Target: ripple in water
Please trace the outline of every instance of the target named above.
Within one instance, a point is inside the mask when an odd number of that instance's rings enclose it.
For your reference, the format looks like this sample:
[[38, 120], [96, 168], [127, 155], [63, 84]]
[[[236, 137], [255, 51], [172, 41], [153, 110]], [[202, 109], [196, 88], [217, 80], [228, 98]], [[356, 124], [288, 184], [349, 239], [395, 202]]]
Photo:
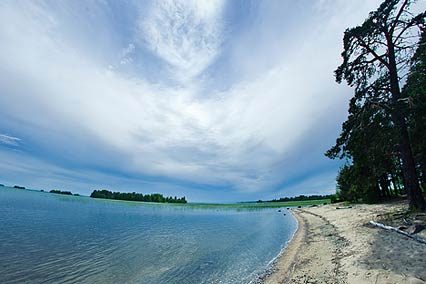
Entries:
[[193, 209], [189, 207], [135, 204], [98, 200], [82, 197], [64, 196], [7, 188], [0, 188], [0, 283], [9, 284], [20, 283], [85, 283], [114, 284], [118, 283], [137, 284], [248, 284], [267, 268], [268, 263], [276, 256], [295, 231], [297, 224], [290, 214], [284, 216], [273, 210], [239, 211], [233, 210]]

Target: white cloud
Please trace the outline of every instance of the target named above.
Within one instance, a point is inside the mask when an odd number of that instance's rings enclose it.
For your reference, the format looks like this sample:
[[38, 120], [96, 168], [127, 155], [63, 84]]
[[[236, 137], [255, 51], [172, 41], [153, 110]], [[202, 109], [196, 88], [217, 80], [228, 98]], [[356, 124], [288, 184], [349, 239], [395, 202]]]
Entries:
[[11, 136], [3, 134], [0, 134], [0, 143], [5, 144], [11, 146], [18, 146], [21, 139], [16, 137]]
[[[346, 112], [348, 95], [353, 91], [334, 83], [332, 72], [340, 61], [341, 38], [344, 28], [361, 21], [375, 4], [368, 0], [357, 3], [358, 9], [345, 0], [333, 1], [319, 1], [312, 9], [310, 18], [301, 22], [303, 33], [298, 33], [295, 26], [265, 26], [244, 31], [254, 37], [265, 34], [259, 42], [244, 35], [231, 45], [228, 60], [241, 73], [231, 78], [231, 88], [217, 92], [208, 91], [208, 96], [200, 91], [203, 82], [197, 82], [196, 77], [209, 67], [223, 50], [223, 32], [226, 28], [223, 18], [225, 3], [221, 1], [192, 1], [157, 1], [143, 13], [136, 24], [138, 35], [158, 57], [167, 62], [178, 79], [185, 83], [181, 87], [149, 82], [143, 78], [132, 77], [108, 66], [114, 66], [113, 62], [95, 60], [82, 44], [68, 34], [68, 26], [76, 24], [65, 20], [47, 7], [34, 2], [20, 6], [13, 1], [4, 1], [0, 3], [0, 98], [0, 105], [4, 106], [1, 115], [24, 126], [20, 130], [33, 138], [34, 142], [55, 154], [67, 152], [74, 162], [95, 167], [106, 167], [133, 175], [145, 175], [199, 184], [222, 185], [245, 192], [267, 191], [301, 172], [320, 168], [327, 163], [322, 154], [334, 140]], [[115, 52], [122, 64], [131, 65], [139, 43], [131, 43], [126, 39], [124, 46], [117, 50], [107, 45], [99, 46], [99, 53], [111, 54]], [[259, 18], [267, 18], [270, 14], [258, 14]], [[93, 23], [94, 30], [103, 28]]]
[[51, 163], [26, 155], [22, 152], [5, 151], [0, 149], [0, 161], [8, 161], [0, 163], [1, 183], [7, 185], [19, 184], [31, 189], [40, 189], [49, 190], [54, 189], [69, 190], [73, 192], [88, 195], [95, 189], [107, 189], [115, 191], [140, 191], [148, 193], [160, 192], [166, 195], [174, 196], [175, 195], [181, 196], [196, 193], [198, 201], [204, 197], [194, 189], [189, 190], [181, 186], [159, 181], [142, 180], [137, 178], [127, 178], [121, 177], [86, 169], [67, 169], [58, 165]]
[[208, 1], [188, 0], [155, 0], [151, 8], [148, 12], [142, 13], [139, 25], [140, 36], [152, 51], [171, 66], [175, 74], [179, 80], [185, 83], [191, 80], [202, 72], [212, 62], [219, 52], [222, 39], [222, 24], [221, 19], [224, 6], [224, 0], [212, 0]]
[[120, 64], [124, 65], [127, 64], [131, 63], [133, 60], [132, 55], [135, 51], [135, 46], [133, 43], [129, 43], [127, 47], [125, 48], [123, 48], [121, 55]]

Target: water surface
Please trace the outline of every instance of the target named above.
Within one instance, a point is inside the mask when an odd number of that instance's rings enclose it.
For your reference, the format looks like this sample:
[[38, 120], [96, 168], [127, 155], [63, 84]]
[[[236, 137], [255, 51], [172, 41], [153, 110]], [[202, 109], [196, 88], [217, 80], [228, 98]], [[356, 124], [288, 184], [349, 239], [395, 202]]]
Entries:
[[277, 255], [294, 232], [297, 226], [296, 222], [290, 214], [284, 215], [275, 209], [247, 210], [220, 209], [216, 208], [207, 209], [193, 208], [189, 206], [163, 205], [90, 199], [86, 197], [65, 196], [39, 192], [0, 187], [0, 283], [6, 284], [19, 283], [85, 283], [114, 284], [118, 283], [139, 284], [213, 284], [217, 283], [232, 284], [246, 284], [252, 281], [267, 268], [270, 261]]

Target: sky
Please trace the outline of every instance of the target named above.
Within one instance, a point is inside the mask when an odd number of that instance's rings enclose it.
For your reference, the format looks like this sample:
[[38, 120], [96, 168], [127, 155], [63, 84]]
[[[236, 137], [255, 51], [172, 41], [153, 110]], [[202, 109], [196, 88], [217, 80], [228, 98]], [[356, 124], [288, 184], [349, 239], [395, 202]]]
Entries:
[[335, 177], [342, 162], [327, 159], [323, 153], [332, 146], [347, 115], [348, 101], [354, 90], [335, 82], [333, 72], [341, 61], [342, 39], [345, 28], [358, 25], [382, 2], [374, 0], [268, 0], [174, 0], [120, 1], [116, 0], [60, 1], [2, 0], [0, 6], [0, 184], [18, 184], [37, 189], [60, 189], [88, 195], [93, 189], [103, 189], [184, 196], [190, 201], [227, 202], [277, 198], [287, 196], [334, 193]]

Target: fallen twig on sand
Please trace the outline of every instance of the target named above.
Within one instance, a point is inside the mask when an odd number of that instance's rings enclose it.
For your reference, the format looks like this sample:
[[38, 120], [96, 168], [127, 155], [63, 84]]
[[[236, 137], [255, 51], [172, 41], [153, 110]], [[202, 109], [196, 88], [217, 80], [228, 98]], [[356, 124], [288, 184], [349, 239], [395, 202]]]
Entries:
[[353, 207], [351, 206], [340, 206], [336, 207], [336, 209], [350, 209]]
[[374, 226], [376, 226], [386, 230], [394, 231], [400, 234], [404, 235], [421, 243], [426, 244], [426, 239], [424, 239], [414, 235], [412, 235], [397, 228], [372, 221], [369, 222], [369, 223]]

